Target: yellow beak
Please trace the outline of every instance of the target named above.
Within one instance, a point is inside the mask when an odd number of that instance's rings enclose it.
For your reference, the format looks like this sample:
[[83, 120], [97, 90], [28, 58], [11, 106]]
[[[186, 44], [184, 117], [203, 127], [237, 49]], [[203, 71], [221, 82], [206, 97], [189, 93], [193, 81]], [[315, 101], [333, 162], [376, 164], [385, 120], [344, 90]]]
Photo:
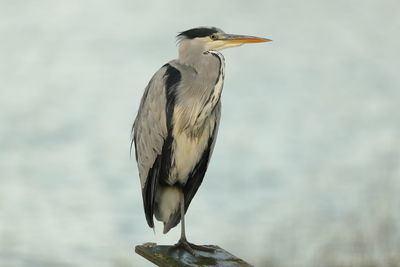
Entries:
[[252, 36], [243, 35], [229, 34], [225, 34], [219, 39], [221, 40], [234, 43], [256, 43], [267, 42], [271, 42], [272, 40], [265, 38], [258, 37]]

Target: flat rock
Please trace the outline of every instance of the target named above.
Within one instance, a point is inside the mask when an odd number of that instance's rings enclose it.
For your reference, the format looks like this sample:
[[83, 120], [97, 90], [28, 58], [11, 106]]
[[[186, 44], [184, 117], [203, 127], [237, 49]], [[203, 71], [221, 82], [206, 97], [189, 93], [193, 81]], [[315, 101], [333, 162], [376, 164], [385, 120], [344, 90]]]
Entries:
[[253, 266], [248, 263], [217, 246], [211, 245], [205, 245], [205, 247], [213, 248], [215, 252], [208, 252], [196, 250], [195, 249], [196, 257], [181, 248], [172, 246], [150, 246], [146, 245], [136, 245], [135, 252], [160, 267], [194, 267], [202, 266], [233, 267]]

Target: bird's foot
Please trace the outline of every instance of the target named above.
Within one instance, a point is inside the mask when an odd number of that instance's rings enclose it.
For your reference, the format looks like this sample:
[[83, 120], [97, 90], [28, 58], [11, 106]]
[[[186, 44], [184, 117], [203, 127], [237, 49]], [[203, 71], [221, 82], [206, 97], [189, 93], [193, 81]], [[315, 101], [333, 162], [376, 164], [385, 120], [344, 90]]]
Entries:
[[213, 248], [202, 246], [196, 245], [192, 243], [190, 243], [185, 239], [181, 238], [178, 242], [178, 243], [173, 246], [175, 247], [179, 247], [185, 250], [194, 256], [197, 256], [194, 250], [202, 251], [211, 253], [215, 252], [215, 249]]

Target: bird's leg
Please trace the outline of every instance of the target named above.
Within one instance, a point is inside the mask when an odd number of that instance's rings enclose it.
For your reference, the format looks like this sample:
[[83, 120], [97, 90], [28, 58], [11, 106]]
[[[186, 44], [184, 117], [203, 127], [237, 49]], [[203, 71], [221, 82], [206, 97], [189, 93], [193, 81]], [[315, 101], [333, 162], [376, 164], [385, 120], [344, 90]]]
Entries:
[[180, 207], [181, 217], [181, 235], [180, 240], [184, 241], [188, 241], [186, 240], [185, 227], [185, 222], [184, 215], [185, 217], [184, 202], [184, 195], [185, 194], [181, 193]]
[[181, 236], [178, 242], [175, 246], [180, 246], [194, 256], [195, 256], [195, 254], [191, 246], [191, 244], [187, 241], [185, 231], [185, 222], [184, 217], [185, 213], [184, 206], [184, 195], [185, 194], [181, 193], [180, 203], [181, 221]]
[[181, 247], [187, 251], [194, 256], [196, 256], [195, 252], [194, 254], [194, 249], [197, 250], [208, 252], [212, 252], [216, 251], [212, 248], [205, 247], [203, 246], [199, 246], [188, 242], [186, 238], [185, 229], [185, 222], [184, 218], [185, 214], [184, 201], [184, 194], [182, 193], [180, 201], [181, 221], [181, 236], [177, 244], [174, 245], [177, 247]]

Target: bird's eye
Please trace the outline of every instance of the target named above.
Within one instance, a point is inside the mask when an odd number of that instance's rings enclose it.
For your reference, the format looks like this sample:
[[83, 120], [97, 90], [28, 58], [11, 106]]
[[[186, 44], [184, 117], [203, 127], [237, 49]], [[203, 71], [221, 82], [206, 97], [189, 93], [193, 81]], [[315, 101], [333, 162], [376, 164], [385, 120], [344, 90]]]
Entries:
[[218, 39], [218, 35], [217, 34], [214, 34], [210, 35], [210, 38], [213, 40], [217, 40]]

